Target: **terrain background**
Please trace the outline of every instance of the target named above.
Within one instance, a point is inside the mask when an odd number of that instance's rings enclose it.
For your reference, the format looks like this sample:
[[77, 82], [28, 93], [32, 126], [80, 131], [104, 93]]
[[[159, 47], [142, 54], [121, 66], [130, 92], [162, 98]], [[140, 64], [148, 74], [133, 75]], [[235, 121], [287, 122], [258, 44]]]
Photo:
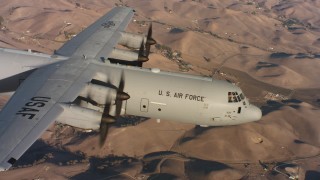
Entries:
[[[163, 70], [206, 76], [213, 76], [219, 79], [226, 79], [240, 86], [251, 102], [260, 106], [263, 112], [263, 117], [261, 121], [237, 126], [204, 128], [188, 124], [184, 124], [163, 120], [159, 124], [154, 119], [126, 116], [111, 128], [105, 146], [100, 149], [98, 145], [98, 133], [84, 131], [56, 123], [28, 150], [11, 170], [0, 173], [0, 179], [159, 179], [163, 178], [168, 179], [287, 179], [289, 175], [307, 179], [320, 178], [320, 109], [320, 83], [319, 79], [320, 59], [320, 1], [306, 0], [307, 1], [265, 0], [248, 1], [244, 0], [233, 1], [203, 0], [139, 0], [58, 0], [54, 1], [46, 0], [1, 0], [0, 5], [0, 47], [19, 49], [27, 49], [50, 54], [61, 45], [115, 6], [130, 6], [137, 12], [127, 30], [136, 33], [146, 33], [149, 23], [153, 23], [153, 34], [159, 45], [152, 48], [152, 53], [148, 62], [143, 65], [147, 68], [157, 67]], [[9, 96], [2, 96], [0, 105], [3, 106]]]

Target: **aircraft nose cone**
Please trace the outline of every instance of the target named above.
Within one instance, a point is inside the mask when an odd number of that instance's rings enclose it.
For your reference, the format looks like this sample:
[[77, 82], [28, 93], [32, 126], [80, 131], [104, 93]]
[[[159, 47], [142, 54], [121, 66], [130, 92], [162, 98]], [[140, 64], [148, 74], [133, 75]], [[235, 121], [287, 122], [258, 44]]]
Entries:
[[251, 120], [253, 121], [257, 121], [261, 119], [262, 117], [262, 113], [261, 109], [253, 105], [250, 105], [250, 112]]

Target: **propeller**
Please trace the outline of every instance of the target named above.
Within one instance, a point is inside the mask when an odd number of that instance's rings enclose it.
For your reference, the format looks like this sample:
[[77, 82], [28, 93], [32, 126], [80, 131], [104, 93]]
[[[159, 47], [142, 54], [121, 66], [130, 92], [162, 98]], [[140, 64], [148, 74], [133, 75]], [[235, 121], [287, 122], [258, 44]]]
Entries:
[[138, 56], [138, 60], [139, 61], [135, 62], [136, 66], [142, 67], [143, 63], [149, 60], [148, 55], [149, 57], [151, 46], [157, 43], [152, 37], [152, 23], [149, 25], [148, 32], [146, 39], [146, 42], [144, 42], [145, 40], [143, 39], [140, 46]]
[[[77, 99], [88, 102], [89, 103], [95, 106], [101, 107], [105, 107], [104, 108], [100, 124], [100, 128], [99, 135], [100, 135], [99, 142], [100, 148], [103, 146], [107, 136], [108, 130], [110, 126], [109, 125], [113, 123], [114, 123], [116, 118], [110, 115], [109, 116], [110, 108], [110, 103], [107, 103], [107, 104], [103, 106], [95, 101], [87, 97], [78, 96]], [[121, 94], [120, 96], [119, 94], [120, 98], [121, 96], [125, 97], [127, 96]], [[118, 97], [118, 93], [117, 92], [117, 97]]]
[[108, 132], [108, 130], [111, 124], [113, 124], [120, 115], [121, 114], [122, 106], [122, 101], [125, 100], [129, 99], [130, 97], [127, 93], [123, 92], [125, 84], [124, 75], [124, 73], [122, 72], [118, 88], [116, 88], [117, 92], [115, 103], [116, 108], [115, 111], [115, 117], [110, 115], [109, 116], [111, 104], [112, 103], [108, 102], [107, 103], [104, 108], [103, 114], [100, 125], [100, 137], [99, 142], [100, 148], [103, 146], [106, 140]]

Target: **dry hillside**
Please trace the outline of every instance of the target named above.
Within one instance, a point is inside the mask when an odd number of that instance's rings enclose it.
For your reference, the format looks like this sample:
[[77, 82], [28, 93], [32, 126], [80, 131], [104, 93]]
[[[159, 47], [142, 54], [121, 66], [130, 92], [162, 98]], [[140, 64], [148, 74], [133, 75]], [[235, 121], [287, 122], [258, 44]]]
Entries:
[[[308, 0], [269, 0], [240, 0], [236, 1], [208, 0], [104, 0], [42, 0], [38, 1], [0, 0], [0, 47], [23, 49], [31, 49], [46, 53], [51, 53], [69, 39], [116, 5], [124, 5], [132, 7], [137, 11], [133, 21], [129, 26], [128, 31], [138, 33], [146, 33], [149, 22], [153, 22], [154, 36], [159, 45], [152, 48], [152, 53], [145, 67], [157, 67], [164, 70], [208, 76], [215, 72], [214, 78], [231, 80], [239, 85], [252, 102], [258, 104], [264, 113], [261, 121], [232, 127], [215, 127], [203, 128], [188, 124], [176, 123], [165, 120], [158, 124], [154, 119], [138, 117], [124, 117], [118, 124], [111, 128], [106, 144], [101, 150], [98, 146], [98, 132], [85, 132], [71, 127], [55, 124], [24, 154], [15, 167], [8, 171], [0, 173], [0, 179], [149, 179], [258, 179], [286, 179], [290, 173], [298, 176], [302, 179], [320, 178], [320, 121], [320, 85], [319, 81], [320, 57], [320, 1]], [[2, 97], [0, 105], [4, 104], [8, 97]]]

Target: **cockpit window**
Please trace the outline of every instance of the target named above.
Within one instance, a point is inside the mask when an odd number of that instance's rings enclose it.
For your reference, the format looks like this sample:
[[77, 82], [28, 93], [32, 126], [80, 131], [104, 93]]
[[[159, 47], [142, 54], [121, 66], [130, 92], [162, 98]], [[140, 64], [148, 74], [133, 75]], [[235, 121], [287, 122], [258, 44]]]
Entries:
[[237, 92], [228, 92], [228, 101], [229, 103], [240, 102], [246, 98], [244, 96], [241, 92], [239, 96]]
[[233, 97], [234, 101], [234, 102], [238, 102], [237, 97], [235, 96]]

